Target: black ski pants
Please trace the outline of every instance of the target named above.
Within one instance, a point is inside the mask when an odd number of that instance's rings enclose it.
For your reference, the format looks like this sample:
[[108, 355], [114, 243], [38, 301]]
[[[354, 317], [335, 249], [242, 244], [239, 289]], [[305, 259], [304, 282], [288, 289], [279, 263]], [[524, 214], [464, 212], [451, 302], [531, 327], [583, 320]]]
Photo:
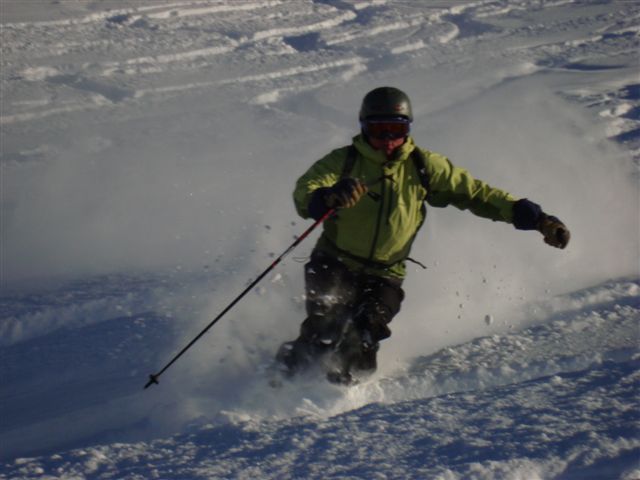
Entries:
[[401, 287], [402, 281], [355, 272], [349, 269], [337, 259], [321, 251], [314, 251], [309, 262], [305, 266], [306, 307], [307, 317], [301, 326], [299, 341], [317, 345], [333, 345], [340, 337], [346, 320], [350, 318], [359, 331], [367, 331], [375, 343], [392, 335], [388, 325], [399, 310], [404, 297], [404, 292]]

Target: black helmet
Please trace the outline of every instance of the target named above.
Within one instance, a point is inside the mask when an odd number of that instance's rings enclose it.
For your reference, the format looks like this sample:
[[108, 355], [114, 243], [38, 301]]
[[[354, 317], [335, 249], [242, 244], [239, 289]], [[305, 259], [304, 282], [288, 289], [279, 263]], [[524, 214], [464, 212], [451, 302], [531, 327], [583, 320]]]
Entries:
[[410, 101], [407, 95], [399, 89], [392, 87], [379, 87], [366, 94], [362, 102], [359, 117], [361, 121], [369, 117], [382, 116], [403, 116], [413, 121], [412, 109]]

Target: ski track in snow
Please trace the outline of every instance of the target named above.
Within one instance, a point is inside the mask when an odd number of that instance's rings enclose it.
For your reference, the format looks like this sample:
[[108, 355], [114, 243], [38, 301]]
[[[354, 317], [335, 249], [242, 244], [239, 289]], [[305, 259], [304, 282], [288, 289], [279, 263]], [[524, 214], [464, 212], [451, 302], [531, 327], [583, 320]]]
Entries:
[[[109, 108], [137, 101], [144, 96], [164, 96], [191, 89], [217, 88], [251, 81], [259, 91], [252, 97], [259, 103], [269, 103], [280, 98], [275, 92], [294, 93], [319, 86], [312, 78], [316, 72], [323, 72], [326, 80], [335, 75], [351, 76], [366, 71], [390, 53], [420, 56], [424, 65], [436, 66], [469, 42], [480, 40], [489, 44], [507, 32], [494, 33], [484, 24], [468, 22], [467, 18], [489, 19], [531, 9], [529, 1], [518, 1], [502, 9], [482, 2], [458, 4], [449, 8], [412, 8], [409, 3], [387, 13], [384, 2], [359, 3], [335, 2], [301, 3], [300, 8], [290, 13], [287, 2], [271, 1], [207, 5], [202, 2], [171, 3], [161, 7], [151, 6], [97, 13], [78, 18], [28, 23], [3, 23], [3, 63], [2, 88], [14, 101], [4, 103], [0, 124], [9, 125], [79, 111]], [[599, 50], [606, 56], [609, 44], [620, 55], [619, 36], [626, 40], [630, 54], [636, 47], [638, 13], [628, 4], [617, 15], [562, 19], [551, 25], [536, 25], [516, 28], [507, 34], [522, 36], [523, 41], [548, 29], [554, 32], [589, 27], [602, 33], [583, 39], [562, 40], [534, 48], [524, 45], [529, 56], [533, 51], [541, 66], [580, 69], [578, 62], [565, 65], [552, 64], [553, 58], [580, 59], [580, 53], [590, 42], [589, 51]], [[621, 106], [615, 98], [602, 99], [614, 119], [612, 137], [637, 132], [637, 120], [628, 110], [639, 108], [636, 96]], [[19, 100], [24, 81], [37, 83], [45, 97], [36, 105]], [[82, 102], [62, 105], [56, 90], [78, 89], [86, 93]], [[198, 76], [204, 68], [213, 80], [175, 84], [172, 80], [178, 71], [185, 78]], [[266, 74], [246, 74], [243, 69], [259, 59], [262, 69], [271, 62], [274, 57], [273, 71]], [[140, 50], [151, 37], [155, 43], [152, 55], [128, 56], [113, 53]], [[519, 51], [501, 52], [507, 61], [518, 61]], [[25, 45], [15, 40], [25, 35], [28, 28], [30, 41]], [[343, 57], [353, 51], [362, 52], [357, 60]], [[280, 27], [284, 18], [299, 25]], [[235, 21], [245, 18], [241, 30], [233, 26]], [[29, 66], [20, 66], [25, 55], [29, 60]], [[278, 83], [278, 88], [269, 88], [268, 83]], [[107, 37], [96, 41], [85, 41], [95, 37]], [[281, 69], [288, 64], [296, 67]]]
[[[247, 341], [262, 340], [255, 348], [237, 345], [244, 335], [234, 322], [220, 328], [213, 353], [201, 354], [147, 392], [140, 387], [194, 330], [193, 319], [209, 315], [208, 296], [224, 289], [236, 266], [218, 266], [203, 272], [175, 269], [136, 274], [88, 275], [77, 280], [9, 289], [0, 297], [0, 409], [0, 479], [39, 478], [268, 478], [599, 479], [640, 479], [640, 405], [638, 400], [640, 289], [639, 278], [620, 277], [576, 292], [530, 301], [528, 324], [515, 331], [487, 326], [487, 335], [413, 358], [348, 390], [306, 378], [272, 391], [257, 371], [274, 350], [273, 330], [283, 328], [266, 322]], [[297, 112], [301, 99], [323, 108], [312, 96], [324, 87], [370, 78], [367, 85], [398, 78], [396, 72], [482, 72], [477, 78], [459, 78], [472, 95], [518, 78], [564, 73], [574, 77], [571, 87], [554, 92], [606, 124], [606, 135], [640, 163], [640, 86], [637, 61], [640, 9], [634, 2], [442, 1], [418, 6], [418, 2], [385, 0], [261, 1], [135, 1], [110, 9], [92, 2], [57, 2], [48, 13], [33, 5], [8, 2], [2, 6], [0, 86], [2, 90], [0, 169], [18, 180], [79, 143], [89, 154], [117, 148], [119, 139], [108, 134], [66, 139], [67, 129], [131, 122], [155, 112], [172, 112], [184, 99], [215, 96], [223, 109], [236, 102], [263, 111]], [[299, 286], [279, 277], [256, 293], [266, 300]], [[3, 211], [24, 197], [19, 185], [3, 183]], [[181, 114], [166, 132], [188, 145], [192, 138], [180, 130]], [[236, 166], [221, 189], [243, 188], [233, 180], [244, 172]], [[301, 299], [288, 302], [300, 313]], [[270, 117], [254, 116], [256, 125]]]

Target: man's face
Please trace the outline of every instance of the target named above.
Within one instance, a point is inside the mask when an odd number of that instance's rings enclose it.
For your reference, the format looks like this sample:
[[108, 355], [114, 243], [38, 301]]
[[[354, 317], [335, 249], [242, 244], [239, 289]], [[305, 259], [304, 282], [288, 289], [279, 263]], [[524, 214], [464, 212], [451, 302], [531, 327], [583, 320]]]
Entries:
[[367, 138], [369, 143], [374, 149], [383, 151], [387, 157], [391, 157], [392, 153], [400, 146], [404, 144], [406, 138], [410, 131], [411, 122], [408, 118], [401, 116], [384, 116], [380, 117], [369, 117], [361, 122], [362, 129]]
[[385, 153], [387, 157], [390, 157], [397, 148], [404, 144], [406, 138], [402, 138], [394, 139], [388, 139], [368, 138], [369, 143], [373, 148], [377, 150], [381, 150]]

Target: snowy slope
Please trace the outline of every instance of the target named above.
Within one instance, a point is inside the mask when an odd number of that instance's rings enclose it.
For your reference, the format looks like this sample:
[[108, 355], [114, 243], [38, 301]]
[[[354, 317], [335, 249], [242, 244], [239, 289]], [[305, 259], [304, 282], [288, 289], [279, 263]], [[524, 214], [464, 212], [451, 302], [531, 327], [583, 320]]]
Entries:
[[[0, 478], [368, 478], [515, 479], [640, 478], [638, 355], [640, 315], [638, 177], [640, 158], [638, 57], [640, 8], [634, 2], [502, 0], [498, 1], [272, 0], [0, 1], [1, 66], [0, 158], [2, 197], [0, 360]], [[409, 272], [403, 309], [392, 325], [394, 336], [381, 346], [379, 372], [367, 382], [348, 390], [306, 379], [273, 391], [259, 372], [281, 342], [294, 336], [303, 314], [301, 264], [314, 243], [310, 238], [151, 389], [141, 390], [149, 373], [157, 371], [308, 225], [294, 213], [289, 194], [295, 180], [318, 156], [346, 143], [357, 130], [357, 110], [363, 93], [385, 83], [407, 90], [417, 113], [413, 133], [419, 145], [442, 152], [490, 183], [539, 202], [567, 222], [573, 233], [572, 245], [562, 252], [547, 248], [537, 236], [449, 209], [432, 211], [412, 254], [430, 268]]]
[[193, 421], [182, 433], [153, 441], [86, 446], [64, 453], [32, 458], [18, 458], [5, 464], [5, 478], [317, 478], [611, 478], [634, 479], [639, 476], [638, 457], [640, 450], [638, 398], [639, 376], [637, 342], [640, 286], [637, 281], [610, 282], [539, 306], [553, 313], [550, 321], [515, 333], [492, 335], [414, 359], [409, 367], [347, 390], [310, 379], [272, 391], [261, 378], [254, 379], [256, 398], [244, 400], [250, 405]]

